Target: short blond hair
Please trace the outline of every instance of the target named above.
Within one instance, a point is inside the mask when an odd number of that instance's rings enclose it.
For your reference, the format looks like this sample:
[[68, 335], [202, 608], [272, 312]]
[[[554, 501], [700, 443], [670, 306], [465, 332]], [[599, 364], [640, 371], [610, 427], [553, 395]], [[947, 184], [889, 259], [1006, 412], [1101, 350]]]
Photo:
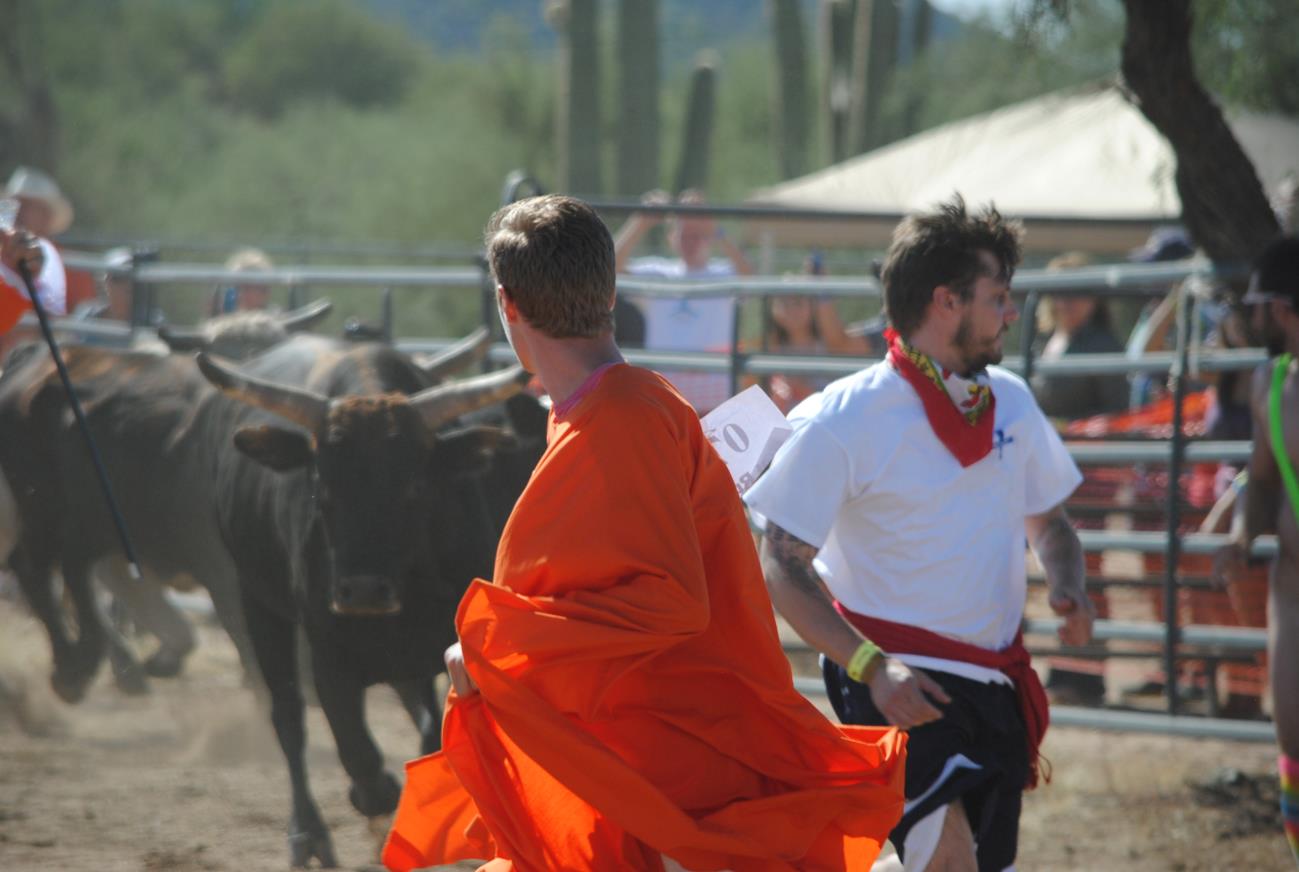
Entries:
[[229, 271], [252, 272], [270, 271], [274, 268], [273, 262], [265, 252], [257, 248], [251, 247], [247, 247], [236, 250], [225, 262], [225, 269]]
[[491, 218], [485, 231], [486, 256], [496, 283], [503, 288], [530, 325], [555, 338], [594, 337], [613, 330], [612, 306], [616, 280], [613, 239], [604, 223], [588, 204], [575, 198], [559, 195], [548, 195], [524, 199], [499, 209]]
[[[1075, 250], [1059, 254], [1047, 262], [1044, 269], [1048, 272], [1057, 272], [1082, 268], [1095, 264], [1095, 258], [1087, 252]], [[1053, 333], [1056, 326], [1052, 306], [1053, 298], [1047, 294], [1039, 298], [1036, 307], [1036, 319], [1038, 332], [1045, 335]], [[1108, 312], [1105, 319], [1108, 320]]]

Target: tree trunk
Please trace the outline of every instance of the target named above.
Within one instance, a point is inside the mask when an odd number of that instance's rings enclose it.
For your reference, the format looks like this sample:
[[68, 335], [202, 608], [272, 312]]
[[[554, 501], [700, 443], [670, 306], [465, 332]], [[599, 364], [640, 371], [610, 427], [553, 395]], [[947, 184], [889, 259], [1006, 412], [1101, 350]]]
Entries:
[[776, 159], [781, 178], [788, 179], [801, 175], [807, 168], [807, 145], [809, 130], [807, 56], [802, 15], [798, 0], [769, 0], [775, 63], [774, 67], [775, 81], [773, 92]]
[[1192, 64], [1190, 41], [1192, 26], [1190, 0], [1123, 0], [1127, 15], [1122, 54], [1122, 73], [1139, 109], [1169, 142], [1177, 159], [1176, 184], [1182, 204], [1182, 219], [1195, 242], [1214, 260], [1248, 263], [1280, 229], [1253, 166], [1229, 128], [1219, 107], [1199, 83]]
[[637, 195], [660, 186], [659, 39], [659, 0], [620, 0], [618, 25], [619, 89], [620, 121], [618, 135], [617, 194]]

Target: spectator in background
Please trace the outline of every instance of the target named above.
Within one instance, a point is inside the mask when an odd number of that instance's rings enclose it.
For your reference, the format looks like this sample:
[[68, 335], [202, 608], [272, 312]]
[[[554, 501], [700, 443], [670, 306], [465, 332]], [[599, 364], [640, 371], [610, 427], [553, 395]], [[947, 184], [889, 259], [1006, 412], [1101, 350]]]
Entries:
[[[663, 213], [634, 213], [615, 237], [617, 273], [647, 278], [680, 279], [712, 279], [752, 274], [753, 270], [745, 255], [722, 231], [713, 217], [690, 214], [669, 218], [667, 240], [673, 256], [631, 258], [631, 254], [655, 226], [663, 222]], [[654, 297], [638, 301], [645, 325], [644, 347], [651, 350], [729, 352], [733, 345], [736, 303], [728, 294], [715, 297]], [[662, 373], [702, 415], [729, 397], [729, 378], [724, 374], [666, 371]], [[663, 191], [653, 191], [642, 197], [645, 205], [664, 206], [671, 201]], [[699, 205], [705, 202], [700, 191], [686, 190], [677, 199], [681, 205]], [[718, 258], [711, 256], [716, 245], [725, 256]]]
[[20, 331], [14, 329], [22, 315], [31, 309], [31, 300], [21, 276], [20, 265], [25, 264], [30, 274], [34, 276], [37, 298], [43, 301], [45, 296], [40, 277], [45, 273], [47, 248], [39, 238], [23, 230], [5, 229], [0, 231], [0, 361]]
[[[210, 314], [214, 316], [239, 311], [270, 309], [271, 289], [269, 285], [259, 282], [239, 282], [220, 289], [214, 294]], [[274, 264], [267, 254], [259, 249], [249, 247], [237, 250], [226, 261], [225, 270], [237, 272], [266, 272], [274, 269]]]
[[[767, 350], [779, 353], [820, 355], [825, 354], [866, 355], [869, 349], [866, 340], [859, 336], [850, 336], [845, 330], [832, 298], [798, 295], [785, 295], [768, 299], [769, 311], [769, 328], [767, 338]], [[833, 379], [779, 374], [770, 379], [770, 394], [777, 406], [786, 414], [803, 399], [827, 385]], [[817, 276], [826, 274], [820, 253], [812, 253], [804, 263], [804, 275]]]
[[[1112, 327], [1109, 309], [1105, 302], [1089, 295], [1057, 295], [1044, 298], [1039, 305], [1038, 329], [1045, 337], [1036, 354], [1041, 361], [1058, 360], [1070, 354], [1120, 353], [1124, 350]], [[1050, 418], [1074, 419], [1121, 411], [1128, 407], [1129, 389], [1126, 377], [1120, 374], [1052, 375], [1037, 373], [1032, 380], [1033, 391], [1043, 412]], [[1092, 264], [1092, 259], [1080, 251], [1057, 256], [1047, 264], [1047, 271], [1076, 269]]]
[[[1070, 354], [1121, 353], [1124, 347], [1112, 330], [1107, 304], [1090, 295], [1056, 295], [1044, 297], [1039, 303], [1037, 328], [1046, 339], [1038, 344], [1035, 356], [1041, 360], [1058, 360]], [[1036, 373], [1032, 381], [1032, 389], [1044, 413], [1050, 418], [1071, 420], [1122, 411], [1127, 407], [1129, 390], [1126, 377], [1120, 374], [1054, 375]], [[1097, 706], [1105, 702], [1104, 660], [1098, 659], [1050, 657], [1046, 688], [1053, 704]], [[1115, 495], [1104, 469], [1085, 467], [1084, 482], [1074, 496], [1090, 496], [1112, 501]], [[1052, 272], [1089, 266], [1093, 260], [1083, 252], [1069, 252], [1052, 259], [1045, 268]], [[1098, 618], [1109, 618], [1108, 601], [1103, 587], [1086, 592]], [[1082, 529], [1100, 529], [1104, 518], [1078, 517], [1075, 525]], [[1085, 554], [1087, 571], [1098, 574], [1101, 568], [1100, 553]]]
[[[36, 292], [47, 314], [57, 316], [67, 313], [67, 277], [61, 257], [51, 241], [51, 237], [66, 230], [72, 221], [73, 209], [49, 175], [28, 167], [18, 167], [10, 177], [0, 198], [14, 200], [19, 204], [12, 234], [6, 234], [6, 240], [15, 240], [7, 244], [12, 248], [24, 234], [35, 239], [42, 255], [39, 259], [29, 258], [28, 263], [34, 270], [32, 277]], [[17, 257], [8, 257], [0, 266], [0, 281], [7, 290], [4, 324], [0, 324], [0, 333], [9, 333], [23, 312], [31, 306], [23, 281], [16, 269]]]
[[[1177, 294], [1171, 291], [1158, 304], [1143, 311], [1128, 338], [1125, 351], [1130, 359], [1138, 359], [1152, 352], [1165, 351], [1170, 347], [1171, 331], [1176, 311]], [[1181, 227], [1164, 227], [1154, 229], [1144, 246], [1130, 253], [1129, 261], [1135, 263], [1149, 263], [1181, 260], [1189, 258], [1194, 254], [1194, 247], [1187, 233]], [[1154, 400], [1162, 382], [1145, 373], [1136, 373], [1132, 380], [1129, 403], [1131, 409], [1146, 405]]]
[[[1265, 611], [1266, 580], [1257, 567], [1233, 581], [1228, 591], [1185, 588], [1179, 592], [1179, 610], [1186, 623], [1231, 626], [1258, 626]], [[1221, 532], [1230, 519], [1231, 485], [1237, 469], [1229, 463], [1193, 463], [1178, 486], [1184, 492], [1184, 532]], [[1243, 440], [1251, 438], [1252, 424], [1249, 408], [1249, 382], [1242, 372], [1197, 372], [1192, 391], [1208, 390], [1203, 437], [1212, 440]], [[1219, 288], [1210, 299], [1202, 297], [1192, 309], [1194, 338], [1208, 348], [1244, 348], [1253, 343], [1242, 310], [1227, 303], [1231, 292]], [[1147, 353], [1174, 349], [1176, 340], [1174, 329], [1178, 295], [1176, 287], [1137, 321], [1127, 345], [1128, 356], [1136, 359]], [[1217, 712], [1224, 717], [1251, 718], [1260, 716], [1264, 669], [1257, 663], [1226, 663], [1221, 668], [1228, 697]], [[1143, 263], [1183, 260], [1195, 254], [1190, 238], [1179, 228], [1157, 228], [1144, 247], [1133, 252], [1130, 261]], [[1180, 693], [1187, 699], [1201, 698], [1210, 690], [1204, 663], [1184, 660], [1179, 675]], [[1132, 407], [1147, 406], [1159, 398], [1163, 382], [1162, 375], [1140, 374], [1133, 377]], [[1167, 478], [1160, 469], [1139, 473], [1137, 499], [1166, 500]], [[1123, 692], [1125, 698], [1165, 694], [1167, 677], [1157, 670]], [[1209, 562], [1204, 556], [1182, 554], [1177, 569], [1182, 576], [1204, 575]], [[1159, 578], [1167, 571], [1161, 554], [1145, 554], [1142, 562], [1147, 575]], [[1150, 602], [1156, 621], [1167, 620], [1163, 590], [1151, 589]], [[1162, 529], [1167, 519], [1158, 517], [1143, 523]]]

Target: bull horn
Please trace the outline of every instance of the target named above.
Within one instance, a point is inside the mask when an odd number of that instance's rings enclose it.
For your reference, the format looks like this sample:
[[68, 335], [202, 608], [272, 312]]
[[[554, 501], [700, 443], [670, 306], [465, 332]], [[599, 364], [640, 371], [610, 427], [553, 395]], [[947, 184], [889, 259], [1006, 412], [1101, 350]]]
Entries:
[[322, 299], [284, 313], [280, 314], [277, 319], [280, 325], [289, 333], [300, 332], [308, 329], [329, 314], [332, 310], [332, 301]]
[[452, 374], [464, 369], [471, 364], [482, 360], [490, 347], [491, 341], [490, 332], [485, 328], [480, 328], [467, 337], [446, 348], [433, 357], [417, 365], [431, 381], [441, 380]]
[[329, 401], [327, 397], [305, 389], [281, 385], [245, 374], [234, 366], [220, 362], [203, 351], [196, 355], [197, 366], [208, 381], [227, 395], [248, 405], [260, 408], [301, 426], [310, 432], [315, 432], [324, 422], [328, 411]]
[[160, 339], [174, 352], [192, 351], [206, 348], [207, 341], [202, 331], [191, 328], [174, 327], [161, 324], [157, 329], [157, 333]]
[[430, 430], [435, 431], [451, 420], [506, 399], [520, 392], [525, 384], [531, 379], [531, 375], [520, 367], [515, 367], [427, 389], [411, 396], [410, 403], [418, 411]]

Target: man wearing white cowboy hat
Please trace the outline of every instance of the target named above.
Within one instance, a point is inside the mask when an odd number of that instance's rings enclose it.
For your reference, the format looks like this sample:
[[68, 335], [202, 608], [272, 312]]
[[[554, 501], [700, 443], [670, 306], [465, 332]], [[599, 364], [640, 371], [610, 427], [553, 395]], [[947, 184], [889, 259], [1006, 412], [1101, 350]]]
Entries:
[[66, 231], [71, 224], [74, 212], [70, 203], [63, 195], [57, 184], [49, 175], [34, 168], [18, 166], [9, 178], [3, 196], [17, 198], [21, 204], [17, 223], [19, 227], [41, 237], [50, 238]]
[[[10, 313], [0, 325], [0, 334], [6, 332], [29, 303], [26, 289], [17, 269], [17, 262], [25, 257], [32, 272], [36, 293], [48, 314], [61, 315], [66, 313], [67, 279], [61, 258], [48, 237], [66, 230], [72, 219], [72, 207], [49, 176], [32, 168], [18, 167], [11, 176], [0, 198], [16, 201], [18, 206], [12, 227], [0, 227], [0, 243], [4, 246], [0, 260], [0, 293], [0, 308]], [[34, 248], [39, 248], [39, 256], [35, 255]]]

